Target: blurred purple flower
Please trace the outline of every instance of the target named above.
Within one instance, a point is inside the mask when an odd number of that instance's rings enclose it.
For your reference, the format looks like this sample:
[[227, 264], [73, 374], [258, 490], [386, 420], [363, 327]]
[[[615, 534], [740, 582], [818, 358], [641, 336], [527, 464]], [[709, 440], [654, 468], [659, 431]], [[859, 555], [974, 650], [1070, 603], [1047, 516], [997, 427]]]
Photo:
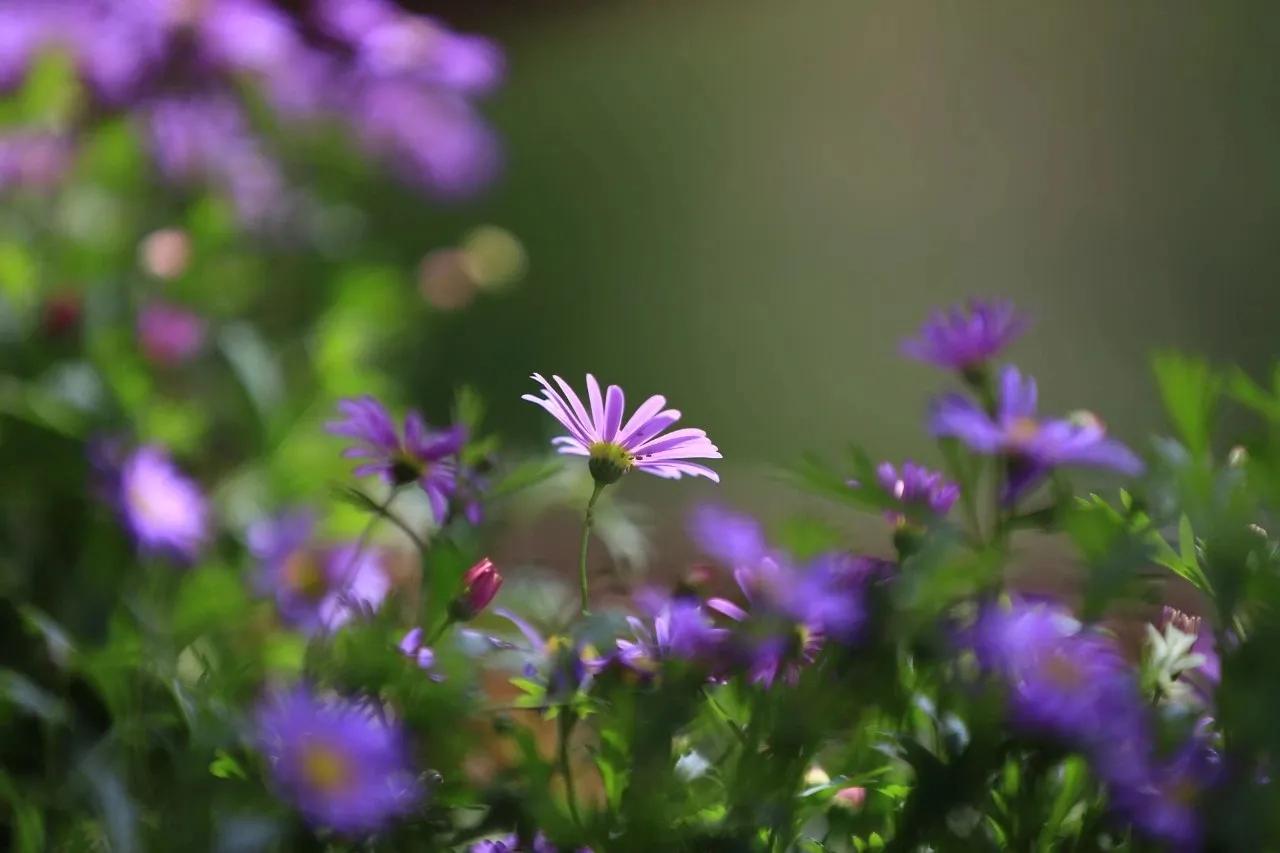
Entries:
[[908, 460], [899, 469], [887, 461], [877, 467], [877, 479], [880, 486], [889, 497], [903, 506], [904, 512], [890, 512], [891, 519], [898, 523], [905, 522], [908, 512], [916, 514], [922, 513], [940, 517], [946, 515], [960, 495], [959, 486], [945, 478], [941, 473], [935, 472]]
[[1218, 783], [1222, 772], [1221, 759], [1217, 751], [1210, 746], [1207, 731], [1194, 732], [1172, 757], [1163, 761], [1115, 750], [1102, 751], [1095, 759], [1100, 776], [1107, 782], [1110, 806], [1117, 815], [1133, 824], [1143, 835], [1167, 845], [1167, 849], [1179, 851], [1202, 850], [1204, 822], [1198, 808], [1205, 792]]
[[969, 638], [981, 667], [1000, 677], [1006, 687], [1011, 721], [1025, 731], [1057, 738], [1090, 751], [1114, 749], [1119, 741], [1146, 744], [1146, 713], [1134, 673], [1111, 638], [1083, 626], [1061, 608], [1047, 603], [1015, 601], [1008, 607], [992, 603], [983, 610]]
[[997, 355], [1023, 332], [1028, 324], [1026, 317], [1017, 312], [1012, 303], [1006, 300], [972, 300], [963, 306], [955, 306], [945, 312], [935, 312], [921, 328], [917, 336], [904, 341], [902, 347], [905, 355], [946, 368], [962, 371], [973, 369]]
[[691, 537], [703, 553], [731, 568], [755, 565], [768, 555], [769, 550], [763, 528], [755, 518], [746, 514], [737, 512], [716, 504], [704, 504], [694, 509], [690, 516], [689, 528]]
[[151, 302], [142, 308], [137, 318], [137, 335], [142, 352], [153, 363], [164, 365], [177, 364], [188, 360], [197, 354], [203, 345], [206, 334], [206, 324], [203, 318], [193, 312], [178, 306], [162, 302]]
[[1095, 418], [1041, 420], [1036, 417], [1037, 391], [1035, 381], [1029, 377], [1024, 378], [1016, 367], [1008, 366], [1001, 372], [995, 415], [990, 415], [971, 399], [958, 394], [948, 394], [936, 401], [930, 414], [933, 435], [959, 438], [977, 453], [1008, 455], [1010, 463], [1002, 500], [1009, 505], [1041, 481], [1052, 468], [1067, 465], [1099, 467], [1134, 476], [1144, 470], [1141, 460], [1123, 444], [1107, 436], [1105, 427]]
[[414, 810], [425, 794], [410, 764], [408, 748], [401, 730], [346, 699], [321, 700], [302, 687], [290, 692], [268, 698], [259, 707], [256, 720], [258, 746], [267, 758], [275, 784], [282, 796], [294, 804], [310, 824], [331, 829], [343, 835], [361, 835], [375, 832]]
[[337, 405], [341, 418], [325, 425], [328, 432], [355, 440], [356, 444], [344, 451], [343, 457], [365, 460], [355, 470], [356, 476], [378, 474], [395, 487], [417, 482], [427, 496], [436, 520], [443, 521], [447, 515], [449, 501], [456, 489], [457, 455], [465, 442], [466, 435], [464, 427], [456, 426], [440, 431], [430, 431], [420, 413], [411, 410], [405, 417], [403, 439], [385, 407], [371, 396], [341, 400]]
[[308, 634], [336, 630], [361, 611], [377, 611], [392, 586], [384, 565], [384, 555], [377, 548], [367, 547], [358, 550], [355, 542], [322, 548], [313, 541], [315, 523], [312, 514], [303, 510], [256, 522], [248, 530], [249, 551], [259, 560], [258, 588], [265, 594], [273, 596], [283, 620]]
[[666, 398], [656, 395], [646, 400], [624, 425], [624, 393], [617, 385], [610, 385], [603, 396], [594, 375], [586, 374], [590, 412], [568, 384], [558, 376], [552, 376], [560, 392], [538, 373], [531, 377], [543, 387], [543, 396], [524, 395], [522, 399], [538, 404], [571, 433], [551, 440], [561, 454], [588, 457], [591, 473], [598, 483], [612, 483], [633, 468], [664, 478], [677, 479], [684, 475], [702, 476], [718, 483], [720, 477], [708, 467], [687, 461], [694, 458], [718, 459], [722, 456], [703, 430], [688, 428], [662, 433], [680, 418], [680, 411], [664, 408]]
[[428, 674], [433, 681], [443, 681], [445, 676], [432, 672], [436, 662], [436, 656], [434, 651], [423, 643], [424, 631], [419, 627], [414, 627], [405, 634], [398, 646], [399, 652]]
[[[499, 839], [485, 839], [472, 844], [468, 853], [559, 853], [559, 849], [542, 833], [538, 832], [528, 844], [522, 845], [519, 839], [514, 833]], [[577, 853], [591, 853], [591, 847], [578, 848]]]
[[42, 190], [60, 183], [72, 165], [74, 152], [70, 139], [64, 135], [45, 131], [22, 131], [0, 137], [0, 192], [18, 188]]
[[193, 561], [210, 537], [208, 505], [198, 486], [176, 467], [165, 450], [159, 446], [149, 445], [138, 448], [124, 459], [114, 477], [117, 489], [115, 500], [134, 539], [145, 552], [169, 554], [185, 561]]
[[[641, 607], [651, 615], [648, 621], [632, 616], [626, 618], [635, 639], [616, 639], [617, 654], [611, 658], [628, 669], [646, 676], [653, 674], [661, 660], [676, 659], [715, 666], [719, 663], [720, 653], [729, 631], [715, 627], [700, 602], [687, 598], [659, 596], [642, 596], [639, 600]], [[599, 666], [606, 666], [610, 659], [605, 659]]]

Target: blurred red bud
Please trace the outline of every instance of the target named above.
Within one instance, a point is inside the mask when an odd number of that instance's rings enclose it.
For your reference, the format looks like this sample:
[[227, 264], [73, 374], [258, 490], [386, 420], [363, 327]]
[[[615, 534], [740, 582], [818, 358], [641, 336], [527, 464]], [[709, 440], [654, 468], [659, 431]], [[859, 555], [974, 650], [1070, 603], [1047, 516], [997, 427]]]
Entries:
[[461, 622], [473, 618], [487, 607], [496, 595], [504, 580], [490, 559], [486, 557], [469, 569], [463, 578], [464, 591], [455, 599], [451, 608], [452, 615]]

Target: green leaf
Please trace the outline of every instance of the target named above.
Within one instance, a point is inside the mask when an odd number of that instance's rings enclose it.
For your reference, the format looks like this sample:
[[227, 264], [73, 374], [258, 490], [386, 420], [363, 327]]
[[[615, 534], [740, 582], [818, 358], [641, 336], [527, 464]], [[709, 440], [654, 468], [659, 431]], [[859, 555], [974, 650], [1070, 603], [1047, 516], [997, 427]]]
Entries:
[[487, 493], [488, 500], [493, 500], [511, 495], [532, 487], [550, 478], [563, 469], [563, 462], [556, 458], [539, 458], [524, 462], [497, 478]]
[[1169, 352], [1157, 354], [1153, 359], [1153, 366], [1163, 402], [1180, 438], [1194, 456], [1202, 456], [1209, 451], [1210, 429], [1217, 399], [1222, 388], [1222, 380], [1204, 360]]
[[215, 754], [215, 760], [209, 765], [209, 770], [212, 775], [221, 779], [229, 779], [233, 778], [244, 779], [249, 777], [236, 759], [220, 748]]
[[239, 623], [249, 607], [241, 579], [231, 570], [221, 566], [211, 565], [195, 570], [186, 577], [178, 594], [174, 612], [174, 631], [181, 639], [188, 639], [214, 629], [233, 626]]

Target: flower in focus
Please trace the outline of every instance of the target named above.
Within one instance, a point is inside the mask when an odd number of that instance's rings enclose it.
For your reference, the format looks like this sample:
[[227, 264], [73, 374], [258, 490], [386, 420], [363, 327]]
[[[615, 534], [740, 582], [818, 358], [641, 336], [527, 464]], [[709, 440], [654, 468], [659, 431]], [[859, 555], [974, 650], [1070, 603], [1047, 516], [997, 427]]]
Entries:
[[137, 322], [137, 334], [142, 351], [150, 361], [157, 364], [170, 365], [185, 361], [196, 355], [204, 343], [206, 332], [206, 322], [198, 315], [183, 308], [161, 302], [151, 302], [140, 311]]
[[1016, 311], [1012, 303], [1006, 300], [972, 300], [964, 306], [954, 306], [947, 311], [934, 313], [919, 330], [918, 335], [903, 342], [902, 349], [907, 356], [939, 366], [964, 372], [976, 368], [995, 356], [1022, 334], [1028, 324], [1027, 318]]
[[878, 483], [885, 493], [903, 507], [903, 512], [889, 512], [892, 521], [899, 524], [905, 523], [908, 513], [923, 514], [939, 517], [946, 515], [960, 495], [959, 486], [945, 478], [941, 473], [935, 472], [908, 460], [899, 469], [887, 461], [876, 468]]
[[142, 446], [123, 460], [113, 477], [117, 490], [114, 499], [134, 539], [144, 551], [171, 555], [186, 561], [194, 560], [209, 538], [209, 507], [199, 487], [176, 467], [166, 451], [157, 446]]
[[491, 602], [503, 584], [504, 579], [487, 556], [471, 567], [463, 577], [463, 591], [450, 603], [449, 616], [457, 621], [469, 621], [485, 609]]
[[307, 633], [336, 630], [361, 611], [377, 611], [390, 590], [391, 582], [384, 566], [384, 555], [374, 547], [358, 548], [354, 542], [325, 548], [313, 542], [315, 520], [308, 511], [296, 511], [256, 522], [248, 530], [249, 549], [259, 562], [258, 589], [274, 597], [280, 614], [286, 622]]
[[666, 398], [656, 395], [646, 400], [624, 424], [624, 394], [617, 385], [609, 385], [603, 396], [595, 377], [589, 374], [586, 378], [590, 411], [567, 383], [557, 375], [552, 377], [560, 392], [538, 373], [532, 375], [543, 388], [543, 396], [523, 395], [524, 399], [539, 405], [564, 426], [571, 434], [552, 439], [560, 453], [588, 457], [591, 474], [598, 484], [612, 484], [633, 468], [664, 478], [677, 479], [684, 475], [702, 476], [718, 483], [719, 476], [709, 468], [686, 460], [699, 458], [718, 459], [722, 456], [703, 430], [688, 428], [662, 434], [680, 418], [680, 411], [664, 408]]
[[412, 410], [405, 416], [403, 438], [385, 407], [371, 396], [341, 400], [338, 405], [341, 419], [326, 424], [327, 432], [356, 440], [356, 444], [343, 452], [344, 457], [364, 460], [355, 470], [356, 476], [378, 474], [395, 487], [417, 482], [427, 496], [436, 520], [441, 521], [446, 518], [449, 500], [457, 486], [457, 455], [465, 441], [465, 429], [458, 425], [438, 432], [430, 430], [420, 414]]
[[1144, 704], [1133, 673], [1114, 640], [1094, 630], [1085, 628], [1061, 608], [1049, 604], [1015, 601], [1009, 607], [993, 604], [984, 609], [971, 633], [973, 649], [982, 668], [1001, 677], [1006, 687], [1010, 718], [1019, 727], [1030, 732], [1054, 737], [1089, 750], [1116, 749], [1118, 743], [1128, 740], [1139, 753], [1146, 742]]
[[1001, 499], [1010, 505], [1036, 485], [1055, 467], [1073, 465], [1105, 468], [1136, 477], [1143, 469], [1142, 461], [1123, 444], [1107, 436], [1104, 426], [1095, 418], [1041, 420], [1036, 417], [1037, 391], [1035, 380], [1023, 377], [1016, 367], [1007, 366], [1000, 375], [999, 393], [994, 416], [987, 413], [973, 400], [959, 394], [949, 394], [936, 401], [932, 411], [931, 428], [934, 435], [958, 438], [978, 453], [1008, 455], [1010, 466]]
[[424, 791], [409, 763], [408, 749], [401, 732], [369, 711], [346, 700], [323, 701], [301, 688], [265, 700], [257, 712], [257, 741], [268, 762], [275, 783], [282, 795], [295, 805], [309, 823], [349, 835], [367, 834], [386, 827], [391, 821], [412, 811], [421, 799]]

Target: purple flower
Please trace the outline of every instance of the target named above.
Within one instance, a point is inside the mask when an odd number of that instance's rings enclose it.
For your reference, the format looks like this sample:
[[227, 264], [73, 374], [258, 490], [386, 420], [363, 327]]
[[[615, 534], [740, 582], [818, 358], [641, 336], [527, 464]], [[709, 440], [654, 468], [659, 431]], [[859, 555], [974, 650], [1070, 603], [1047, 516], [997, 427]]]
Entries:
[[254, 523], [248, 530], [249, 550], [259, 561], [258, 589], [275, 598], [279, 612], [285, 621], [308, 634], [336, 630], [361, 611], [377, 611], [390, 589], [391, 583], [383, 564], [384, 557], [378, 549], [367, 547], [358, 550], [354, 543], [322, 548], [313, 541], [314, 518], [308, 511], [297, 511]]
[[702, 504], [691, 513], [689, 528], [691, 536], [702, 552], [729, 567], [750, 566], [758, 563], [770, 553], [763, 529], [754, 517], [714, 504]]
[[342, 418], [325, 425], [329, 433], [354, 439], [358, 443], [344, 451], [344, 457], [365, 460], [354, 470], [357, 476], [380, 474], [390, 485], [401, 486], [417, 482], [428, 498], [435, 518], [440, 522], [446, 518], [449, 500], [456, 488], [457, 455], [465, 442], [466, 430], [459, 425], [440, 431], [431, 431], [418, 411], [410, 411], [405, 418], [402, 438], [385, 407], [371, 396], [341, 400], [337, 406]]
[[997, 355], [1023, 332], [1028, 324], [1026, 317], [1018, 313], [1011, 302], [1004, 300], [983, 301], [972, 300], [963, 306], [955, 306], [946, 312], [935, 312], [921, 328], [917, 336], [904, 341], [902, 347], [904, 354], [919, 360], [929, 362], [941, 367], [961, 371], [973, 369]]
[[167, 554], [186, 561], [193, 561], [210, 538], [208, 505], [198, 486], [175, 466], [165, 450], [157, 446], [142, 446], [124, 459], [114, 477], [118, 491], [114, 498], [132, 535], [143, 551]]
[[[528, 844], [522, 845], [519, 839], [514, 833], [499, 839], [487, 839], [474, 843], [469, 849], [469, 853], [558, 853], [559, 850], [543, 833], [538, 832]], [[591, 849], [586, 847], [578, 848], [577, 853], [591, 853]]]
[[188, 360], [197, 354], [203, 345], [206, 334], [206, 322], [199, 315], [180, 307], [162, 302], [151, 302], [140, 311], [137, 321], [137, 335], [142, 351], [150, 361], [157, 364], [172, 365]]
[[258, 708], [257, 719], [257, 744], [267, 758], [276, 787], [312, 825], [326, 827], [345, 835], [362, 835], [376, 831], [412, 811], [423, 797], [423, 789], [410, 764], [407, 746], [400, 730], [347, 700], [320, 700], [301, 687], [291, 692], [269, 698]]
[[[59, 134], [48, 132], [33, 131], [16, 133], [0, 138], [0, 192], [16, 188], [45, 189], [60, 183], [71, 167], [73, 159], [73, 146], [68, 138]], [[5, 25], [0, 19], [0, 29]]]
[[1201, 850], [1204, 824], [1198, 808], [1204, 792], [1216, 784], [1221, 775], [1220, 755], [1209, 744], [1206, 732], [1197, 731], [1167, 760], [1154, 760], [1144, 755], [1133, 755], [1114, 751], [1104, 752], [1095, 759], [1101, 776], [1107, 782], [1111, 809], [1118, 815], [1128, 821], [1144, 835], [1179, 851]]
[[891, 519], [898, 523], [905, 523], [908, 514], [924, 514], [941, 517], [947, 514], [961, 493], [958, 485], [948, 480], [940, 473], [932, 471], [911, 461], [907, 461], [898, 469], [887, 461], [877, 467], [877, 481], [886, 494], [903, 507], [903, 512], [890, 512]]
[[652, 675], [662, 660], [674, 659], [704, 663], [715, 663], [728, 632], [714, 626], [701, 604], [691, 599], [656, 596], [643, 596], [640, 602], [643, 608], [652, 614], [648, 622], [634, 616], [626, 618], [634, 636], [633, 640], [619, 638], [616, 642], [617, 652], [616, 661], [623, 666], [642, 675]]
[[664, 478], [679, 479], [682, 475], [702, 476], [718, 483], [719, 477], [712, 469], [686, 460], [697, 458], [718, 459], [722, 456], [703, 430], [687, 428], [663, 434], [665, 430], [679, 420], [681, 413], [673, 409], [664, 409], [665, 397], [655, 395], [646, 400], [624, 424], [624, 393], [617, 385], [609, 385], [603, 396], [595, 378], [589, 373], [586, 378], [590, 411], [566, 382], [558, 376], [552, 377], [564, 396], [539, 374], [532, 375], [543, 388], [543, 396], [525, 395], [521, 398], [541, 406], [571, 433], [552, 440], [560, 453], [588, 457], [590, 470], [598, 484], [613, 483], [633, 468]]
[[423, 630], [419, 627], [414, 627], [405, 634], [398, 646], [400, 652], [422, 670], [429, 673], [432, 681], [443, 681], [445, 676], [432, 672], [436, 662], [436, 656], [433, 650], [423, 643]]
[[1126, 738], [1136, 744], [1146, 744], [1145, 710], [1134, 674], [1114, 640], [1082, 625], [1061, 608], [1047, 604], [1016, 601], [1007, 607], [991, 604], [981, 613], [971, 635], [973, 649], [983, 669], [999, 676], [1006, 685], [1010, 718], [1024, 731], [1057, 738], [1090, 751], [1113, 749]]
[[1020, 374], [1016, 367], [1006, 366], [1000, 376], [999, 393], [994, 416], [987, 413], [971, 399], [957, 394], [946, 395], [935, 402], [930, 420], [933, 435], [959, 438], [976, 452], [1009, 456], [1009, 468], [1002, 498], [1009, 505], [1039, 483], [1050, 470], [1058, 466], [1073, 465], [1106, 468], [1135, 477], [1144, 468], [1141, 460], [1123, 444], [1107, 436], [1104, 426], [1095, 418], [1041, 420], [1036, 417], [1037, 391], [1035, 381]]

